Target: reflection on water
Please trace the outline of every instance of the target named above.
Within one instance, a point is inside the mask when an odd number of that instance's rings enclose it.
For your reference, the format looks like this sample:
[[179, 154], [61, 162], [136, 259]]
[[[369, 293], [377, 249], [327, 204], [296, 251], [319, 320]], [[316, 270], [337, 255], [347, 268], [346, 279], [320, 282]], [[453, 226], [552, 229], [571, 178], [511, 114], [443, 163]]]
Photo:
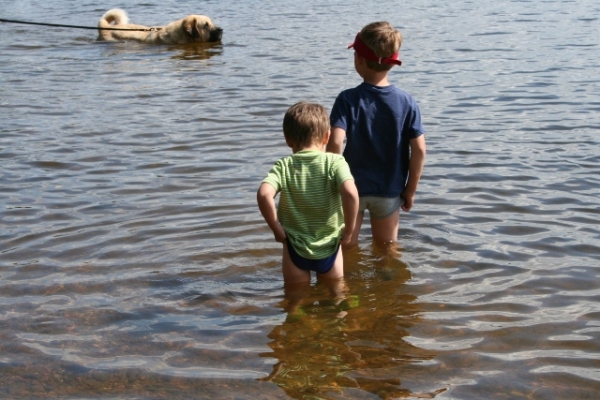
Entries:
[[192, 43], [192, 44], [173, 46], [168, 47], [168, 50], [177, 53], [170, 57], [175, 59], [195, 61], [200, 60], [207, 60], [214, 56], [222, 53], [222, 45], [213, 43]]
[[[145, 57], [149, 55], [153, 57], [162, 56], [166, 53], [170, 54], [169, 58], [175, 60], [192, 61], [190, 62], [208, 60], [215, 56], [221, 55], [223, 51], [223, 46], [221, 42], [209, 43], [194, 43], [177, 45], [161, 46], [160, 47], [143, 43], [117, 41], [115, 42], [97, 42], [96, 45], [104, 48], [104, 56], [108, 57], [121, 56], [125, 56], [130, 57], [135, 54]], [[145, 62], [141, 59], [140, 62]]]
[[[352, 393], [354, 388], [370, 392], [382, 398], [416, 396], [408, 389], [402, 387], [402, 371], [416, 363], [432, 359], [436, 354], [411, 345], [403, 339], [413, 325], [419, 323], [421, 317], [415, 296], [403, 291], [403, 286], [410, 278], [410, 272], [399, 256], [380, 251], [361, 251], [356, 248], [345, 254], [346, 278], [335, 287], [329, 282], [320, 282], [312, 286], [308, 284], [287, 289], [285, 299], [280, 305], [287, 313], [286, 320], [269, 333], [271, 351], [260, 356], [278, 359], [271, 374], [262, 380], [276, 382], [291, 398], [298, 399], [310, 397], [321, 398]], [[433, 397], [434, 393], [420, 393], [421, 397]]]

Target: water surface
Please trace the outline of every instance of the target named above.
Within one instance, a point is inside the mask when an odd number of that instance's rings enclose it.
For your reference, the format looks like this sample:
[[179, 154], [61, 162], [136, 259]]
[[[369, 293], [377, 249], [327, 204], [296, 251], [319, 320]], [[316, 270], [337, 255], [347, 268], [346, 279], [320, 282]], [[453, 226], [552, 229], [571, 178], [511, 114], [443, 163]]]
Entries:
[[[396, 6], [361, 2], [207, 1], [195, 6], [167, 0], [116, 4], [0, 0], [0, 18], [90, 26], [110, 7], [125, 7], [134, 23], [161, 25], [190, 13], [207, 14], [225, 30], [222, 44], [193, 46], [148, 46], [143, 44], [98, 42], [94, 31], [0, 23], [0, 398], [140, 398], [365, 399], [419, 397], [445, 399], [553, 399], [596, 398], [600, 390], [600, 228], [600, 151], [599, 5], [592, 1], [556, 1], [410, 2]], [[403, 31], [402, 67], [391, 71], [390, 80], [413, 95], [419, 102], [427, 131], [428, 159], [413, 211], [401, 214], [398, 253], [392, 257], [371, 246], [368, 225], [362, 228], [360, 247], [346, 257], [346, 299], [337, 299], [319, 282], [297, 291], [285, 291], [280, 271], [280, 250], [254, 203], [256, 189], [275, 159], [289, 154], [280, 129], [284, 111], [298, 100], [315, 101], [330, 108], [340, 90], [360, 84], [347, 46], [363, 24], [384, 18]]]

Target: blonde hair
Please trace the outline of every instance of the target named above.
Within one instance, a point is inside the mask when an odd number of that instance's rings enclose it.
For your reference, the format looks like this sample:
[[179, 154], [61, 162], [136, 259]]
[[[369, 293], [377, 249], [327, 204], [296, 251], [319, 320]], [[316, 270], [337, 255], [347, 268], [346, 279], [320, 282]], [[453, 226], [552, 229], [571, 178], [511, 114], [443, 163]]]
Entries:
[[[396, 29], [389, 23], [385, 21], [378, 22], [374, 22], [367, 25], [360, 31], [360, 40], [375, 53], [379, 57], [390, 57], [399, 51], [402, 43], [402, 35], [400, 31]], [[393, 65], [387, 64], [379, 64], [379, 63], [367, 60], [367, 66], [374, 71], [387, 71], [391, 69]]]
[[287, 141], [294, 146], [300, 147], [307, 146], [313, 143], [317, 144], [321, 144], [330, 128], [330, 122], [328, 112], [322, 105], [304, 102], [298, 102], [289, 108], [285, 114], [283, 121], [283, 129], [284, 135]]

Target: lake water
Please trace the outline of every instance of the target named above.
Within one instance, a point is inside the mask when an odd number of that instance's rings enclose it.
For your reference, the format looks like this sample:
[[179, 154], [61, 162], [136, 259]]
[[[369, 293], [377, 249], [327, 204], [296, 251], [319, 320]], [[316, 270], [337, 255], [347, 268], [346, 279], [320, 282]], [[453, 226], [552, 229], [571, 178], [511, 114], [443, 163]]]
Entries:
[[[0, 23], [0, 397], [10, 399], [166, 399], [209, 398], [240, 399], [373, 399], [386, 398], [487, 399], [596, 399], [600, 394], [600, 4], [595, 1], [455, 1], [359, 2], [250, 0], [189, 2], [147, 0], [126, 2], [0, 0], [0, 18], [94, 27], [105, 10], [123, 6], [134, 23], [160, 26], [191, 13], [207, 14], [224, 29], [222, 44], [179, 47], [97, 42], [96, 31]], [[285, 110], [299, 100], [319, 102], [330, 109], [339, 91], [360, 84], [347, 46], [364, 24], [386, 19], [403, 31], [402, 67], [393, 69], [389, 79], [418, 100], [427, 130], [428, 158], [413, 210], [401, 215], [397, 256], [386, 255], [371, 246], [369, 225], [362, 226], [359, 248], [346, 257], [347, 299], [340, 304], [317, 281], [298, 293], [285, 292], [280, 269], [281, 250], [258, 212], [254, 194], [274, 160], [289, 154], [280, 128]], [[291, 302], [300, 300], [303, 314], [288, 315]]]

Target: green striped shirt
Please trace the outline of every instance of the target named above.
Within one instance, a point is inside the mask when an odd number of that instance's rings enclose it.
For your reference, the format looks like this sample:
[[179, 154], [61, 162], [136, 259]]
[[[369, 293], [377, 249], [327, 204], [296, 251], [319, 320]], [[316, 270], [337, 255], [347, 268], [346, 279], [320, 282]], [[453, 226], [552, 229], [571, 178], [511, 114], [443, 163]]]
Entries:
[[321, 259], [330, 256], [337, 250], [344, 223], [342, 204], [339, 188], [347, 180], [353, 180], [349, 167], [343, 156], [336, 154], [312, 150], [305, 150], [281, 159], [276, 162], [263, 182], [272, 185], [280, 195], [277, 212], [278, 218], [295, 250], [301, 256], [310, 259]]

